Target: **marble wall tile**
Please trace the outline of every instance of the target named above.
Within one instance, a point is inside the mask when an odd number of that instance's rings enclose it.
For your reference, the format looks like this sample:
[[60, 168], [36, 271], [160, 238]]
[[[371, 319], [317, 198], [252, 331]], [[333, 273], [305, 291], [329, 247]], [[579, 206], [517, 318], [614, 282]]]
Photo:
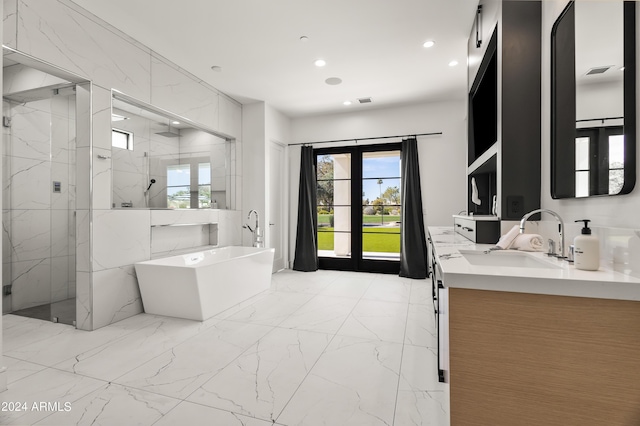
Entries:
[[50, 110], [42, 107], [48, 105], [41, 102], [30, 102], [25, 105], [20, 105], [14, 104], [11, 109], [11, 155], [13, 156], [46, 161], [50, 159], [51, 151], [50, 143], [51, 137], [51, 127]]
[[228, 98], [226, 95], [219, 95], [219, 128], [220, 132], [231, 136], [237, 139], [241, 137], [242, 131], [242, 106], [237, 102]]
[[69, 256], [69, 248], [71, 244], [75, 245], [75, 241], [71, 241], [69, 229], [70, 225], [69, 220], [69, 212], [66, 210], [50, 210], [51, 220], [50, 224], [51, 230], [51, 249], [50, 254], [52, 257], [65, 256]]
[[162, 225], [184, 224], [193, 223], [214, 223], [218, 222], [219, 218], [218, 212], [207, 209], [182, 209], [178, 210], [151, 210], [151, 225], [155, 226]]
[[49, 74], [21, 64], [16, 64], [3, 68], [3, 94], [9, 94], [62, 83], [68, 83], [67, 81]]
[[78, 271], [87, 272], [91, 272], [90, 241], [90, 217], [89, 210], [76, 210], [76, 229], [75, 233], [76, 237], [76, 267]]
[[93, 85], [92, 90], [92, 120], [93, 130], [92, 135], [94, 148], [99, 148], [107, 150], [111, 150], [111, 103], [112, 97], [111, 90], [106, 89], [97, 85]]
[[210, 225], [199, 225], [197, 226], [161, 227], [156, 227], [152, 228], [151, 237], [151, 254], [155, 255], [162, 253], [169, 255], [173, 252], [182, 251], [191, 248], [197, 249], [197, 248], [214, 244], [215, 242], [210, 241]]
[[50, 257], [51, 249], [51, 214], [49, 210], [11, 210], [11, 234], [12, 243], [13, 261], [17, 261], [41, 259]]
[[13, 310], [17, 310], [49, 303], [51, 295], [50, 293], [51, 283], [51, 263], [49, 258], [25, 261], [13, 262], [12, 267], [12, 302]]
[[[50, 200], [50, 208], [54, 210], [69, 210], [70, 192], [71, 191], [75, 190], [75, 187], [71, 187], [69, 183], [70, 169], [70, 165], [66, 163], [50, 162], [51, 175], [48, 184], [46, 188], [49, 193], [48, 197]], [[60, 193], [53, 192], [53, 182], [60, 182]]]
[[33, 56], [91, 79], [94, 83], [103, 87], [112, 87], [146, 102], [150, 99], [149, 92], [148, 77], [150, 70], [149, 51], [131, 43], [109, 28], [100, 25], [68, 7], [61, 6], [57, 1], [44, 2], [36, 0], [21, 0], [17, 7], [19, 15], [17, 45], [20, 50]]
[[150, 259], [150, 212], [146, 210], [94, 210], [93, 215], [93, 271], [115, 268]]
[[83, 272], [77, 271], [76, 276], [76, 329], [89, 331], [93, 330], [92, 312], [92, 305], [93, 301], [91, 295], [91, 272]]
[[112, 171], [111, 167], [112, 161], [109, 157], [111, 156], [111, 150], [107, 150], [99, 148], [94, 148], [93, 153], [94, 158], [93, 165], [93, 209], [109, 209], [112, 205], [112, 187], [111, 183]]
[[222, 247], [225, 246], [242, 246], [242, 212], [235, 210], [219, 210], [218, 241], [218, 245]]
[[51, 302], [55, 302], [65, 300], [70, 297], [69, 292], [69, 280], [70, 272], [75, 275], [75, 271], [69, 271], [69, 256], [64, 256], [60, 257], [51, 257]]
[[143, 312], [142, 302], [133, 264], [126, 266], [95, 272], [93, 276], [93, 296], [94, 300], [93, 309], [94, 315], [93, 319], [94, 329], [96, 329]]
[[168, 64], [164, 59], [152, 53], [151, 64], [151, 103], [154, 105], [203, 124], [214, 129], [218, 129], [218, 92], [200, 84], [196, 80]]
[[122, 207], [122, 203], [132, 203], [133, 208], [145, 208], [146, 204], [144, 190], [146, 188], [147, 178], [145, 174], [124, 172], [116, 172], [112, 174], [112, 201], [114, 207], [118, 208]]
[[3, 35], [2, 44], [15, 49], [17, 41], [17, 6], [18, 0], [3, 0]]
[[10, 263], [12, 261], [13, 251], [11, 237], [11, 210], [3, 210], [2, 215], [2, 235], [3, 239], [2, 243], [3, 263], [4, 264]]
[[9, 178], [8, 183], [10, 187], [11, 197], [8, 203], [5, 207], [15, 209], [50, 209], [50, 188], [51, 162], [44, 160], [38, 160], [19, 157], [9, 157]]
[[88, 147], [78, 147], [76, 150], [76, 188], [75, 192], [76, 200], [76, 209], [89, 209], [90, 204], [91, 184], [91, 149]]

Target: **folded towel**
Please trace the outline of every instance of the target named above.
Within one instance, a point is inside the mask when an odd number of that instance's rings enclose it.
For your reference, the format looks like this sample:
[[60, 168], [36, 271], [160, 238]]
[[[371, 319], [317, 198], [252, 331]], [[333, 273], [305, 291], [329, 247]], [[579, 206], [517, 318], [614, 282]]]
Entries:
[[509, 248], [522, 251], [543, 251], [544, 241], [541, 235], [535, 234], [518, 234]]
[[477, 205], [481, 205], [481, 200], [479, 196], [477, 185], [474, 177], [473, 176], [471, 180], [472, 192], [471, 199], [473, 203]]
[[506, 250], [506, 249], [510, 248], [512, 244], [516, 238], [519, 234], [519, 225], [514, 225], [509, 231], [500, 238], [496, 245], [500, 249]]

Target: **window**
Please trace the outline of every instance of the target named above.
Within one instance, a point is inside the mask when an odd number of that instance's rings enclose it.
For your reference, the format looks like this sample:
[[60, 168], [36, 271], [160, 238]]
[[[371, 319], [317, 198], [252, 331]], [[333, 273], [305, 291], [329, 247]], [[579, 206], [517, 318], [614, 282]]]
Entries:
[[124, 149], [133, 150], [133, 133], [118, 129], [112, 128], [112, 146], [118, 148]]
[[167, 206], [170, 208], [211, 208], [211, 168], [210, 163], [202, 163], [195, 161], [191, 161], [193, 162], [167, 166]]
[[617, 194], [621, 191], [624, 184], [624, 138], [622, 126], [607, 126], [603, 127], [577, 128], [577, 136], [575, 140], [575, 197], [586, 197], [592, 195]]

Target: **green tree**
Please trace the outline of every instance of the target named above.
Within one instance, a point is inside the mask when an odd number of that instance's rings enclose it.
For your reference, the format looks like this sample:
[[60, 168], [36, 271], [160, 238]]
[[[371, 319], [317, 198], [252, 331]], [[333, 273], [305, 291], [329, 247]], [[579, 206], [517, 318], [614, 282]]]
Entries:
[[334, 164], [333, 159], [330, 155], [326, 155], [318, 158], [316, 167], [317, 179], [317, 201], [319, 205], [327, 206], [326, 210], [331, 210], [333, 205], [334, 193]]
[[400, 190], [398, 187], [394, 186], [395, 187], [389, 187], [383, 192], [382, 197], [382, 198], [386, 200], [391, 204], [395, 204], [399, 205], [401, 200], [400, 199]]

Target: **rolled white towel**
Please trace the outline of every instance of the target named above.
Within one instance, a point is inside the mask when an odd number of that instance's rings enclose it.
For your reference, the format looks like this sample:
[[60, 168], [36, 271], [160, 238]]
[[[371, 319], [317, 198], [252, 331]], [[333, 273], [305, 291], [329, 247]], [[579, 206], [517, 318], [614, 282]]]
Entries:
[[514, 225], [506, 234], [502, 235], [496, 245], [500, 249], [504, 250], [509, 249], [512, 245], [514, 241], [519, 234], [519, 225]]
[[509, 248], [522, 251], [543, 251], [544, 241], [541, 235], [535, 234], [518, 234]]

